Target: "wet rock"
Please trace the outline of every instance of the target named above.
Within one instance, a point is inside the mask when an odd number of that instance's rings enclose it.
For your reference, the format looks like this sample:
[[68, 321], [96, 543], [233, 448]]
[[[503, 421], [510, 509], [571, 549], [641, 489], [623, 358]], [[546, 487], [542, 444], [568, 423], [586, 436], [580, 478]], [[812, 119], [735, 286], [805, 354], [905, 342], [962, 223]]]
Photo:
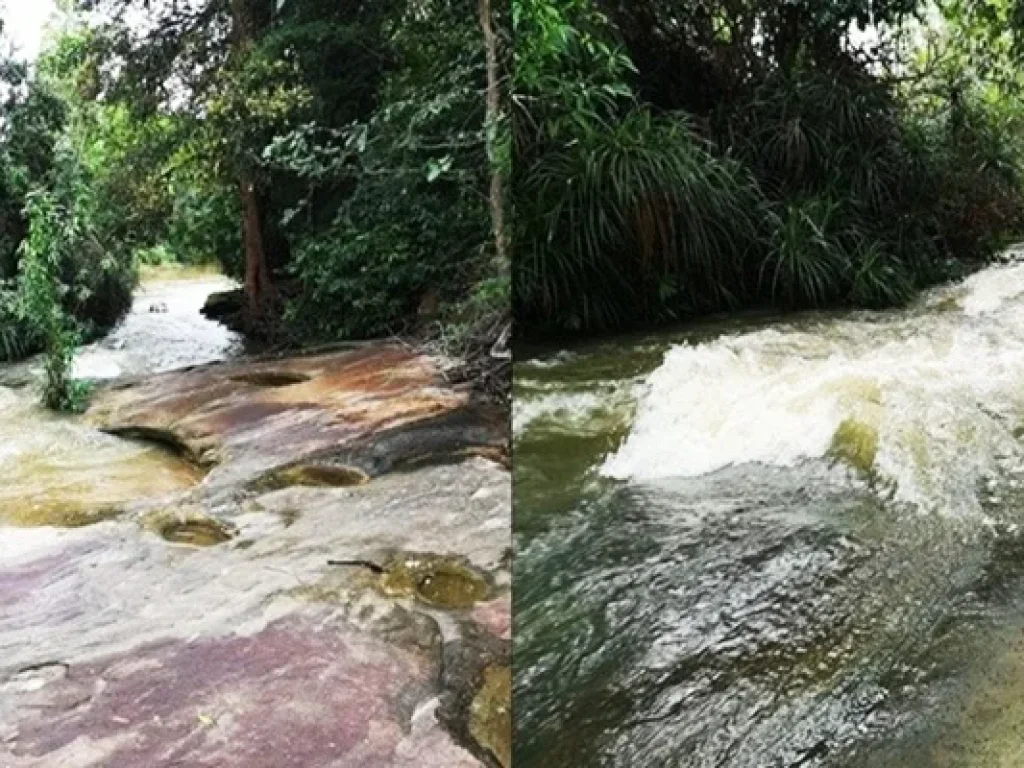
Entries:
[[[172, 547], [156, 536], [138, 536], [130, 514], [123, 522], [66, 531], [26, 529], [24, 555], [0, 558], [0, 681], [35, 679], [18, 671], [56, 659], [71, 667], [66, 679], [57, 674], [35, 691], [0, 690], [0, 765], [24, 768], [51, 765], [144, 767], [165, 764], [236, 766], [379, 765], [411, 768], [497, 765], [497, 758], [470, 733], [471, 711], [488, 667], [507, 665], [510, 642], [499, 637], [510, 615], [504, 555], [508, 545], [510, 490], [506, 473], [489, 461], [477, 459], [384, 476], [359, 490], [296, 486], [259, 496], [257, 504], [235, 486], [191, 492], [189, 498], [141, 516], [137, 521], [155, 533], [158, 522], [210, 519], [235, 527], [248, 546]], [[380, 563], [417, 559], [421, 550], [454, 552], [450, 559], [496, 585], [470, 609], [439, 608], [417, 596], [387, 594], [377, 585], [381, 575], [366, 568], [328, 566], [331, 557]], [[289, 528], [280, 523], [283, 514], [298, 509]]]
[[476, 625], [462, 625], [460, 637], [445, 644], [442, 683], [445, 690], [438, 715], [449, 731], [487, 765], [499, 768], [508, 768], [511, 764], [512, 727], [511, 722], [511, 643], [499, 640]]
[[[508, 666], [510, 610], [508, 549], [512, 494], [507, 471], [475, 453], [503, 450], [502, 420], [469, 405], [464, 395], [447, 390], [430, 360], [390, 347], [362, 347], [295, 359], [211, 365], [143, 379], [123, 380], [100, 391], [87, 417], [91, 423], [122, 436], [163, 444], [188, 462], [209, 467], [200, 483], [132, 504], [108, 524], [67, 530], [18, 528], [21, 538], [0, 540], [0, 765], [11, 768], [182, 765], [272, 768], [355, 765], [454, 768], [499, 764], [502, 742], [491, 722], [502, 714], [500, 685], [485, 680], [486, 668]], [[333, 560], [380, 564], [380, 570], [327, 565]], [[55, 659], [69, 672], [43, 667]]]
[[512, 628], [511, 605], [507, 596], [490, 601], [477, 604], [474, 608], [472, 613], [473, 619], [476, 623], [486, 628], [496, 637], [507, 640], [512, 640]]
[[267, 365], [261, 361], [203, 367], [161, 375], [98, 391], [86, 418], [109, 433], [161, 442], [207, 467], [217, 461], [207, 483], [227, 483], [304, 460], [358, 467], [371, 476], [433, 453], [451, 454], [473, 448], [501, 447], [504, 439], [502, 417], [469, 406], [467, 395], [444, 388], [438, 371], [430, 360], [401, 348], [383, 346], [275, 361], [271, 378], [287, 385], [254, 387], [251, 382], [270, 376]]
[[507, 768], [512, 765], [511, 678], [511, 669], [507, 666], [490, 666], [483, 671], [483, 684], [474, 699], [471, 708], [470, 733], [480, 746], [488, 750], [499, 762], [503, 768]]
[[234, 290], [215, 292], [210, 294], [200, 311], [208, 319], [218, 321], [233, 328], [241, 326], [241, 317], [244, 307], [244, 290], [238, 289]]
[[954, 312], [961, 311], [962, 307], [957, 296], [950, 295], [940, 299], [932, 304], [930, 308], [938, 312]]
[[[383, 644], [324, 614], [317, 620], [288, 619], [275, 622], [254, 635], [153, 643], [127, 654], [107, 656], [74, 669], [74, 680], [50, 682], [47, 702], [59, 718], [25, 712], [12, 743], [0, 749], [0, 763], [17, 766], [21, 764], [115, 765], [125, 768], [144, 768], [172, 764], [278, 768], [345, 765], [474, 765], [466, 752], [448, 740], [434, 738], [431, 753], [421, 762], [400, 758], [410, 736], [406, 718], [399, 716], [403, 701], [419, 701], [433, 690], [434, 665], [429, 656]], [[65, 697], [65, 688], [102, 690], [104, 695], [83, 701]]]

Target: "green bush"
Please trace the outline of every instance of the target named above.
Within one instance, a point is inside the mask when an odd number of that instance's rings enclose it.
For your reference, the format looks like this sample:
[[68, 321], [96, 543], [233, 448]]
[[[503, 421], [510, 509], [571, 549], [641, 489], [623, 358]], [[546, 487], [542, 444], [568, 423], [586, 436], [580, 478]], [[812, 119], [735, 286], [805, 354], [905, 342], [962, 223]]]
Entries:
[[66, 209], [62, 210], [48, 191], [38, 190], [29, 195], [27, 206], [29, 233], [22, 247], [20, 286], [27, 319], [42, 338], [46, 353], [43, 403], [56, 411], [81, 411], [88, 393], [87, 386], [72, 379], [71, 374], [75, 353], [81, 337], [73, 319], [67, 315], [62, 304], [59, 270], [64, 253], [77, 234], [69, 223], [75, 219]]
[[578, 126], [572, 142], [553, 142], [527, 167], [515, 168], [517, 215], [530, 224], [521, 227], [515, 264], [517, 316], [529, 323], [552, 325], [571, 330], [596, 329], [663, 320], [686, 312], [703, 311], [734, 305], [744, 295], [750, 256], [757, 250], [763, 201], [752, 177], [733, 161], [714, 159], [680, 116], [657, 117], [638, 107], [613, 124], [595, 119]]
[[365, 338], [409, 331], [421, 321], [420, 305], [437, 302], [438, 315], [459, 317], [459, 323], [473, 323], [464, 316], [475, 310], [486, 312], [485, 303], [471, 300], [494, 289], [487, 196], [490, 179], [485, 140], [484, 63], [482, 40], [475, 15], [457, 4], [439, 7], [430, 14], [405, 16], [392, 38], [394, 60], [379, 84], [375, 104], [360, 119], [335, 129], [309, 122], [275, 138], [264, 154], [265, 166], [282, 190], [301, 182], [315, 191], [284, 210], [279, 224], [289, 246], [286, 322], [293, 336], [301, 338]]
[[[634, 3], [516, 0], [519, 62], [514, 197], [517, 229], [514, 284], [516, 312], [527, 332], [597, 331], [650, 324], [732, 308], [886, 307], [904, 304], [920, 289], [984, 263], [1024, 227], [1023, 111], [1016, 99], [956, 67], [921, 70], [922, 94], [902, 90], [871, 67], [836, 50], [846, 21], [801, 5], [778, 27], [777, 6], [759, 0], [720, 11], [740, 29], [749, 22], [762, 25], [765, 46], [713, 32], [696, 11], [640, 0]], [[792, 29], [830, 27], [839, 35], [793, 37]], [[886, 8], [896, 19], [914, 4]], [[841, 12], [854, 13], [857, 0]]]

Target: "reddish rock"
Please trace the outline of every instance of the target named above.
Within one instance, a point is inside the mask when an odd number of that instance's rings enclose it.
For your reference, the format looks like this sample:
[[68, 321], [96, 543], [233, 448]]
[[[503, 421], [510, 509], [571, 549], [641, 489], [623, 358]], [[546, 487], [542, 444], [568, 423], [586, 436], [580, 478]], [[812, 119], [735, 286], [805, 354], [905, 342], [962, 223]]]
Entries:
[[472, 613], [473, 620], [486, 628], [495, 636], [502, 639], [511, 640], [512, 632], [511, 599], [507, 594], [497, 599], [477, 605]]
[[470, 755], [428, 727], [413, 735], [410, 723], [414, 703], [432, 696], [436, 678], [436, 654], [397, 648], [380, 642], [334, 617], [280, 619], [252, 637], [234, 636], [155, 644], [70, 669], [35, 690], [20, 694], [27, 702], [8, 756], [19, 765], [46, 758], [69, 765], [91, 765], [102, 751], [98, 764], [126, 768], [153, 768], [157, 766], [215, 766], [219, 768], [311, 768], [315, 766], [361, 766], [426, 765], [408, 762], [410, 738], [432, 742], [439, 765], [478, 765]]
[[[442, 675], [442, 648], [459, 647], [459, 632], [507, 641], [510, 634], [507, 552], [512, 524], [509, 474], [484, 457], [462, 460], [476, 446], [493, 447], [494, 424], [480, 427], [464, 396], [444, 387], [433, 363], [400, 347], [375, 347], [280, 361], [250, 360], [126, 380], [100, 391], [87, 418], [95, 425], [172, 444], [188, 457], [215, 462], [199, 488], [137, 503], [108, 521], [71, 531], [40, 528], [0, 542], [0, 768], [343, 767], [469, 768], [488, 764], [488, 750], [470, 736], [469, 726], [440, 716], [439, 701], [472, 701], [479, 675]], [[411, 598], [385, 595], [367, 568], [328, 566], [328, 560], [379, 563], [404, 552], [432, 553], [466, 562], [499, 586], [488, 603], [444, 611]], [[377, 471], [356, 485], [265, 483], [266, 474], [305, 459], [316, 468], [345, 452], [367, 451]], [[203, 548], [162, 538], [158, 521], [208, 521], [231, 533]], [[381, 453], [409, 458], [405, 473], [390, 473]], [[464, 646], [466, 657], [493, 644], [475, 641]], [[471, 672], [485, 662], [468, 661]]]
[[88, 414], [89, 421], [115, 433], [142, 435], [176, 445], [198, 462], [221, 464], [211, 479], [218, 481], [278, 464], [320, 450], [340, 447], [358, 438], [451, 412], [465, 405], [467, 396], [441, 387], [440, 375], [427, 358], [399, 347], [377, 346], [351, 351], [276, 361], [265, 360], [204, 367], [125, 382], [98, 394]]

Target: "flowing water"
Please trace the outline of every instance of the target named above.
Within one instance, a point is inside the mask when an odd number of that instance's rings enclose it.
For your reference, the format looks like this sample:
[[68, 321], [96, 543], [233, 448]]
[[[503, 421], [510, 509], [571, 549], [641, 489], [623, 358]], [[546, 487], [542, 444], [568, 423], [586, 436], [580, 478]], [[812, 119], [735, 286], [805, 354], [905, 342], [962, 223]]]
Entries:
[[515, 389], [517, 766], [890, 766], [910, 768], [1024, 766], [1024, 343], [1024, 264], [1011, 263], [989, 268], [902, 311], [733, 319], [681, 332], [624, 338], [562, 350], [536, 350], [517, 359]]
[[[53, 415], [40, 407], [34, 385], [23, 383], [32, 376], [10, 376], [11, 381], [21, 380], [21, 387], [0, 386], [0, 546], [0, 554], [27, 538], [12, 531], [11, 526], [82, 525], [116, 513], [122, 505], [142, 497], [157, 496], [191, 486], [201, 478], [194, 469], [162, 449], [106, 435], [84, 424], [80, 418]], [[113, 333], [101, 341], [82, 350], [76, 361], [76, 376], [99, 379], [173, 369], [220, 359], [230, 354], [237, 345], [236, 335], [198, 314], [209, 293], [231, 287], [231, 283], [221, 276], [183, 271], [168, 277], [155, 277], [142, 284], [129, 315]], [[38, 360], [23, 364], [0, 367], [0, 374], [23, 373], [39, 366]]]

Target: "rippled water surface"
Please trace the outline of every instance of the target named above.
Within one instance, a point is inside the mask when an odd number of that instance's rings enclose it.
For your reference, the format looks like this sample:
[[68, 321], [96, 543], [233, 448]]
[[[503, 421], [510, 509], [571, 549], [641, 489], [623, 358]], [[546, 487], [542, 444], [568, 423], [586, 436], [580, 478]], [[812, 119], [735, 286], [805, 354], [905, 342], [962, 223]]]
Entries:
[[[33, 385], [14, 388], [0, 385], [0, 535], [0, 541], [13, 541], [15, 537], [2, 526], [80, 525], [117, 512], [121, 504], [147, 496], [156, 496], [191, 486], [201, 478], [194, 469], [162, 449], [123, 440], [94, 430], [77, 418], [54, 415], [39, 407]], [[198, 312], [209, 294], [232, 286], [225, 278], [213, 274], [181, 272], [149, 278], [137, 293], [132, 311], [111, 335], [81, 351], [76, 361], [76, 375], [96, 379], [167, 370], [221, 359], [231, 354], [238, 344], [235, 334], [205, 318]], [[33, 369], [39, 362], [0, 367], [0, 374]]]
[[518, 356], [515, 384], [517, 766], [1024, 766], [1024, 582], [1024, 265], [1010, 264], [988, 269], [903, 311], [753, 319]]

